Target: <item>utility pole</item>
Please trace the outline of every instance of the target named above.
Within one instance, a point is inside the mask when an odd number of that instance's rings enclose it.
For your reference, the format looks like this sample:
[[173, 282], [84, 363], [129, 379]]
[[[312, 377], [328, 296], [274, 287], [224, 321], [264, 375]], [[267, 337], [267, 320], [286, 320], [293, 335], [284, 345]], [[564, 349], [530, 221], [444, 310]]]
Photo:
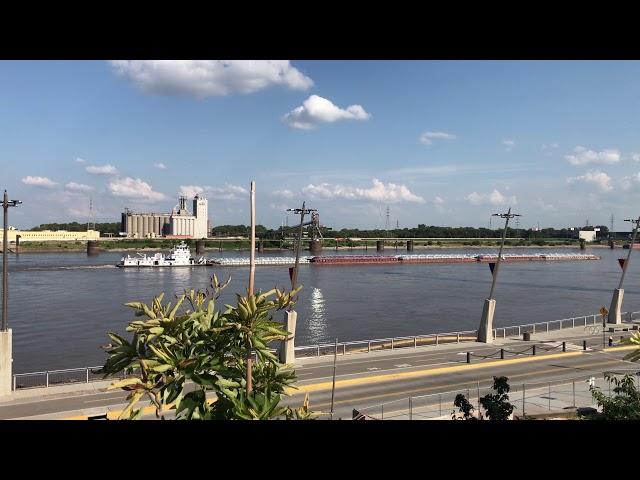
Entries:
[[629, 246], [629, 250], [626, 261], [624, 263], [621, 277], [618, 288], [614, 291], [609, 311], [608, 323], [618, 324], [622, 323], [621, 312], [622, 303], [624, 294], [623, 285], [624, 278], [630, 261], [630, 257], [634, 246], [639, 224], [640, 224], [640, 217], [637, 219], [625, 219], [624, 221], [632, 222], [634, 225], [631, 242]]
[[7, 190], [4, 190], [3, 205], [4, 222], [3, 239], [3, 264], [2, 303], [2, 321], [0, 327], [0, 397], [11, 394], [12, 384], [12, 331], [8, 327], [8, 260], [7, 256], [8, 248], [8, 208], [17, 206], [23, 202], [16, 200], [8, 200]]
[[493, 276], [491, 288], [489, 296], [485, 301], [479, 329], [478, 330], [478, 341], [485, 343], [493, 343], [493, 332], [492, 325], [495, 308], [495, 300], [493, 297], [498, 274], [509, 221], [512, 218], [521, 216], [520, 214], [511, 214], [511, 209], [510, 207], [507, 213], [499, 214], [494, 214], [491, 216], [497, 216], [506, 220], [503, 232], [502, 239], [497, 261], [493, 271]]
[[[280, 352], [280, 361], [286, 364], [292, 364], [295, 360], [295, 353], [294, 342], [297, 318], [297, 314], [293, 309], [290, 305], [285, 314], [285, 320], [286, 330], [292, 335], [283, 342]], [[298, 274], [301, 245], [305, 214], [318, 211], [315, 209], [307, 209], [304, 201], [301, 209], [286, 209], [296, 214], [300, 214], [300, 223], [296, 248], [296, 254], [295, 265], [291, 274], [292, 291], [296, 288]]]
[[389, 224], [390, 210], [389, 206], [387, 206], [386, 211], [386, 221], [385, 225], [386, 235], [388, 238], [389, 234]]
[[[250, 270], [248, 292], [248, 296], [254, 296], [255, 260], [255, 225], [256, 221], [255, 214], [255, 181], [251, 181], [250, 188], [250, 206], [251, 228], [250, 259]], [[246, 388], [248, 397], [252, 392], [252, 349], [250, 343], [248, 346], [247, 359], [247, 386]]]

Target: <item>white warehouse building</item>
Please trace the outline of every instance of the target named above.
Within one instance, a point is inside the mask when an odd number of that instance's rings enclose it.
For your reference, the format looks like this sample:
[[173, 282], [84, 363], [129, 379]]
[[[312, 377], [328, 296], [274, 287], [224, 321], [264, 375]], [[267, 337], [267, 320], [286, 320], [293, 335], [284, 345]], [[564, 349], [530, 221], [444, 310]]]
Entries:
[[168, 237], [194, 238], [199, 239], [208, 237], [209, 228], [208, 211], [208, 201], [197, 194], [193, 200], [193, 213], [189, 212], [186, 207], [187, 201], [186, 197], [181, 196], [178, 203], [171, 213], [166, 214], [144, 213], [136, 213], [126, 210], [122, 215], [122, 227], [127, 237], [139, 238]]

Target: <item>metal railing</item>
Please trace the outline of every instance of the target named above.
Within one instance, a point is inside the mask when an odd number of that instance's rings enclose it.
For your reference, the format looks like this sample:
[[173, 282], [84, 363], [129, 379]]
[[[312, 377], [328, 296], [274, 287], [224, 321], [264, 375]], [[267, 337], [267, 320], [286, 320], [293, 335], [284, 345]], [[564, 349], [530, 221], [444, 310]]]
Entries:
[[[477, 341], [477, 329], [463, 331], [409, 336], [342, 342], [338, 343], [338, 355], [344, 355], [427, 346], [436, 346], [446, 344], [473, 342]], [[102, 367], [83, 367], [79, 368], [13, 374], [13, 390], [74, 383], [88, 383], [104, 379], [100, 376], [95, 374], [91, 371]], [[539, 333], [578, 327], [601, 324], [602, 316], [597, 314], [516, 326], [504, 327], [493, 329], [494, 338], [503, 338], [519, 336], [526, 332]], [[325, 343], [309, 346], [301, 346], [295, 347], [296, 357], [302, 358], [317, 357], [334, 354], [335, 348], [335, 343]], [[622, 313], [624, 319], [629, 322], [640, 318], [640, 311]]]
[[31, 388], [46, 387], [65, 384], [88, 383], [96, 381], [104, 380], [102, 376], [92, 372], [102, 367], [99, 366], [91, 367], [55, 370], [16, 374], [13, 375], [13, 390]]
[[[338, 355], [343, 355], [359, 353], [369, 353], [373, 351], [391, 350], [403, 348], [416, 348], [420, 346], [436, 346], [442, 344], [473, 342], [477, 341], [477, 330], [467, 330], [465, 331], [409, 336], [342, 342], [338, 342]], [[515, 326], [503, 327], [493, 329], [494, 339], [520, 336], [524, 333], [541, 333], [602, 323], [602, 316], [598, 314], [570, 318]], [[334, 354], [335, 348], [335, 343], [325, 343], [315, 345], [295, 347], [296, 357], [300, 358], [325, 356]], [[626, 321], [630, 321], [640, 318], [640, 312], [623, 312], [622, 314]]]
[[[597, 375], [585, 375], [544, 382], [534, 382], [510, 385], [509, 401], [514, 407], [512, 415], [519, 418], [530, 418], [535, 415], [560, 414], [579, 407], [598, 407], [591, 394], [590, 385], [598, 387], [605, 393], [611, 396], [612, 386], [604, 377], [605, 371]], [[486, 413], [480, 403], [480, 399], [489, 393], [495, 393], [489, 385], [481, 387], [477, 381], [464, 388], [425, 395], [415, 396], [356, 409], [365, 419], [380, 420], [451, 420], [454, 416], [460, 419], [462, 415], [454, 405], [455, 397], [459, 394], [464, 395], [474, 408], [473, 416], [477, 418], [480, 414], [486, 419]], [[626, 372], [608, 372], [618, 377], [626, 373], [635, 373], [637, 369]], [[635, 376], [636, 385], [640, 385], [640, 376]]]

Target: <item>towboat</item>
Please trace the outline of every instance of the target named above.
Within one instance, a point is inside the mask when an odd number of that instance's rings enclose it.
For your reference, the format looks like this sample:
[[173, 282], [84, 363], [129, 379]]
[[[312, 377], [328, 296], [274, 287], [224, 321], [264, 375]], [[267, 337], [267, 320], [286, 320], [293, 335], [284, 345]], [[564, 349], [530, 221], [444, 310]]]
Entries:
[[137, 253], [137, 256], [130, 256], [122, 257], [118, 267], [170, 267], [187, 266], [206, 265], [206, 260], [203, 256], [197, 259], [191, 256], [190, 248], [183, 241], [171, 250], [167, 256], [161, 253], [157, 253], [152, 256], [148, 256], [145, 254]]

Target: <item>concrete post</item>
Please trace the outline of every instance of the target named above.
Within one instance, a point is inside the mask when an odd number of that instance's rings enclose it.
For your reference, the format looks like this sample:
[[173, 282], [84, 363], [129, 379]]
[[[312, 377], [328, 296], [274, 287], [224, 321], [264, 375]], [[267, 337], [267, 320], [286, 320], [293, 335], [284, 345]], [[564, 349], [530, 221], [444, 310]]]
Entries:
[[477, 341], [484, 343], [493, 343], [493, 334], [492, 336], [493, 328], [493, 319], [495, 310], [496, 300], [494, 299], [485, 299], [480, 326], [478, 333], [478, 337]]
[[622, 324], [621, 310], [624, 293], [624, 289], [619, 288], [614, 291], [609, 311], [608, 319], [608, 323], [617, 324]]
[[294, 344], [297, 316], [297, 312], [293, 311], [286, 311], [284, 319], [285, 329], [292, 334], [288, 339], [281, 342], [282, 344], [280, 350], [280, 362], [287, 364], [291, 364], [295, 363], [295, 355]]
[[12, 329], [7, 329], [9, 330], [0, 332], [0, 398], [10, 395], [12, 390]]

